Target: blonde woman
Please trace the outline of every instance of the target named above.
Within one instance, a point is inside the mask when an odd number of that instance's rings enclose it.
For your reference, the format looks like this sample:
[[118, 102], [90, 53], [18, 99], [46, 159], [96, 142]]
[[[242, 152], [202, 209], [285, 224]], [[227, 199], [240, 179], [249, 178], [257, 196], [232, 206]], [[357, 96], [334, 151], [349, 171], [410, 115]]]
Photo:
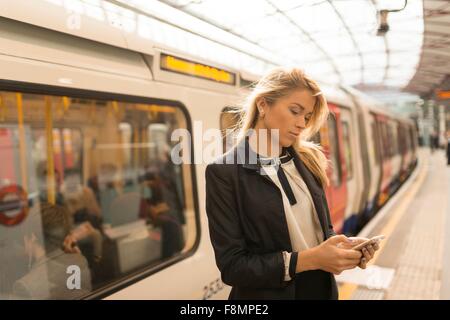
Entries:
[[372, 258], [377, 247], [369, 247], [362, 252], [350, 248], [365, 240], [361, 238], [348, 238], [333, 231], [324, 189], [328, 182], [326, 172], [327, 160], [319, 147], [307, 140], [317, 132], [326, 120], [329, 113], [326, 100], [317, 84], [300, 70], [279, 68], [270, 72], [256, 84], [246, 101], [239, 129], [239, 139], [234, 148], [206, 167], [206, 209], [208, 217], [210, 235], [215, 254], [216, 263], [221, 273], [223, 282], [233, 287], [229, 299], [337, 299], [338, 295], [336, 283], [333, 275], [358, 266], [365, 268], [367, 262]]

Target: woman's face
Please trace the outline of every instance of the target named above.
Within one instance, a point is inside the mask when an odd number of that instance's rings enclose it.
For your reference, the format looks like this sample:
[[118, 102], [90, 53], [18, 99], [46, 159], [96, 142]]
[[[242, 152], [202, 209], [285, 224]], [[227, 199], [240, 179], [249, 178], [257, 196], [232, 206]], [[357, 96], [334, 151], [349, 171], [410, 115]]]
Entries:
[[287, 147], [291, 146], [306, 127], [312, 115], [314, 107], [316, 101], [316, 97], [312, 96], [311, 91], [305, 90], [297, 90], [286, 96], [277, 100], [274, 104], [270, 106], [263, 102], [261, 104], [264, 111], [264, 117], [262, 120], [266, 129], [279, 129], [279, 139], [281, 147]]

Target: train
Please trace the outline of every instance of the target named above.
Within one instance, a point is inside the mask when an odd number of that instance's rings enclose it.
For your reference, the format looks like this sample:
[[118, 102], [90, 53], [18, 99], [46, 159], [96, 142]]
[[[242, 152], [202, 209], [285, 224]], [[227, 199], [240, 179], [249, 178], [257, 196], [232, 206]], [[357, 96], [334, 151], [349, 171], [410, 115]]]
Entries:
[[[175, 164], [170, 161], [171, 150], [179, 141], [174, 141], [172, 134], [178, 128], [192, 133], [196, 124], [201, 123], [203, 131], [216, 128], [224, 130], [235, 125], [237, 104], [258, 77], [209, 60], [186, 54], [175, 49], [146, 42], [145, 50], [123, 44], [114, 26], [74, 30], [52, 23], [67, 13], [48, 10], [46, 20], [22, 6], [22, 10], [7, 9], [0, 18], [0, 168], [0, 299], [226, 299], [231, 288], [222, 282], [210, 241], [205, 206], [205, 161], [196, 161], [195, 155], [204, 151], [194, 138], [184, 141], [193, 152], [188, 155], [191, 161]], [[319, 82], [332, 114], [313, 140], [322, 146], [331, 164], [328, 174], [331, 184], [325, 189], [335, 231], [351, 235], [357, 234], [408, 178], [416, 166], [418, 154], [417, 129], [413, 121], [390, 113], [377, 101], [350, 87], [329, 85]], [[79, 250], [69, 254], [60, 247], [74, 236]], [[70, 233], [60, 234], [63, 221]]]

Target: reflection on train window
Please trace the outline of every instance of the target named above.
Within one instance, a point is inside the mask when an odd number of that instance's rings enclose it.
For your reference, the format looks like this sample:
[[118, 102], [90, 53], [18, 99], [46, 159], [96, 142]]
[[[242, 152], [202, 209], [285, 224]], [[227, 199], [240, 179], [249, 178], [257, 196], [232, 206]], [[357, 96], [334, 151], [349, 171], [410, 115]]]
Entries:
[[342, 121], [343, 138], [344, 150], [345, 161], [347, 169], [347, 180], [348, 180], [352, 179], [353, 175], [353, 166], [351, 149], [350, 138], [349, 124], [345, 121]]
[[[0, 91], [2, 106], [0, 122], [0, 229], [0, 299], [67, 299], [78, 298], [144, 269], [148, 269], [191, 249], [197, 236], [191, 171], [189, 164], [175, 165], [170, 158], [171, 143], [170, 134], [176, 128], [187, 128], [187, 121], [182, 111], [172, 103], [162, 104], [145, 104], [16, 93]], [[80, 289], [70, 291], [71, 284]]]
[[220, 126], [222, 135], [223, 143], [222, 145], [224, 153], [230, 149], [234, 145], [237, 131], [237, 127], [240, 117], [240, 110], [235, 107], [225, 107], [222, 111], [220, 118]]
[[329, 138], [330, 157], [332, 168], [332, 173], [331, 177], [333, 185], [337, 187], [341, 185], [341, 168], [339, 156], [339, 151], [338, 136], [336, 120], [334, 116], [330, 115], [328, 118], [327, 122]]

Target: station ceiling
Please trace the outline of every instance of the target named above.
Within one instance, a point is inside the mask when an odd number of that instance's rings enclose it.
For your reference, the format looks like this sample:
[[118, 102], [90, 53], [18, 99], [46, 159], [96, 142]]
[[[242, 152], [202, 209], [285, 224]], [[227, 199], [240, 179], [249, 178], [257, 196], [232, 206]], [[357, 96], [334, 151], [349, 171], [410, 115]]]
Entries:
[[439, 90], [449, 93], [450, 75], [450, 0], [226, 0], [40, 0], [44, 2], [66, 7], [67, 12], [75, 12], [89, 18], [118, 27], [125, 37], [132, 35], [139, 37], [142, 45], [161, 45], [209, 61], [249, 74], [258, 75], [277, 65], [291, 65], [300, 66], [310, 74], [326, 82], [350, 85], [367, 92], [389, 93], [396, 99], [396, 93], [404, 95], [410, 93], [433, 99]]
[[[422, 0], [408, 0], [405, 7], [405, 0], [244, 0], [230, 0], [226, 1], [208, 0], [162, 0], [166, 4], [194, 16], [265, 49], [284, 60], [284, 64], [293, 64], [302, 66], [306, 71], [326, 81], [356, 86], [361, 89], [368, 88], [392, 88], [403, 89], [407, 87], [421, 65], [424, 25], [423, 15], [424, 11]], [[382, 10], [388, 10], [387, 19], [389, 30], [385, 33], [379, 30]], [[418, 78], [417, 84], [412, 83], [409, 90], [417, 93], [422, 79]], [[427, 90], [423, 85], [420, 89]]]
[[440, 101], [439, 91], [450, 91], [450, 1], [434, 0], [424, 0], [424, 37], [420, 61], [414, 76], [404, 90], [415, 92], [420, 95], [427, 98], [434, 98]]

